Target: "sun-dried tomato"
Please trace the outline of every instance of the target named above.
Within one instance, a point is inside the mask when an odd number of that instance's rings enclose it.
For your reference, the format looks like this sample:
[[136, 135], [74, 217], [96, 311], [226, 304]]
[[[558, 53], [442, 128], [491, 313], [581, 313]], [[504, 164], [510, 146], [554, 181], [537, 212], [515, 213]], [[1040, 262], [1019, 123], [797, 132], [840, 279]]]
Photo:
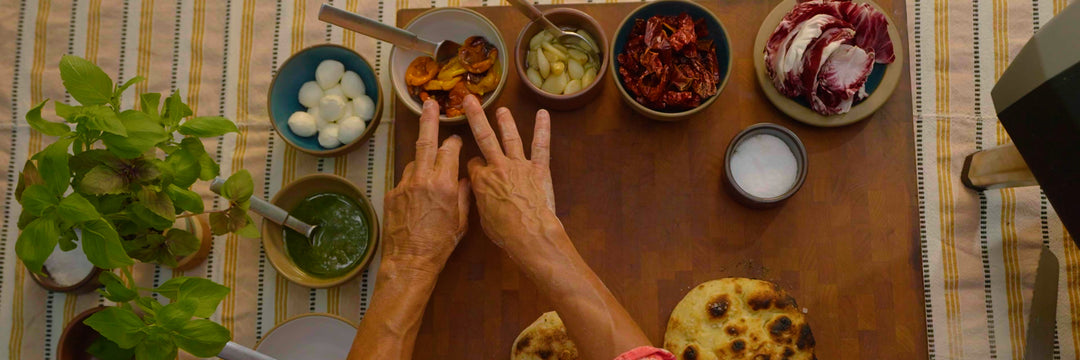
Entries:
[[445, 112], [448, 117], [455, 117], [463, 114], [463, 104], [465, 97], [472, 93], [465, 87], [465, 82], [458, 82], [449, 92], [448, 99], [445, 106]]
[[439, 71], [439, 65], [435, 62], [433, 58], [426, 56], [422, 56], [414, 59], [409, 65], [406, 71], [405, 77], [407, 85], [416, 86], [421, 86], [423, 85], [435, 77]]
[[466, 39], [458, 51], [458, 56], [466, 69], [470, 72], [475, 73], [483, 73], [492, 67], [497, 59], [498, 55], [498, 51], [494, 45], [481, 36], [473, 36]]
[[702, 19], [695, 20], [685, 13], [675, 16], [654, 16], [646, 20], [636, 19], [629, 38], [621, 54], [617, 56], [619, 74], [626, 88], [639, 103], [656, 110], [678, 111], [696, 107], [705, 99], [715, 95], [720, 81], [719, 66], [713, 42], [707, 38], [708, 34]]

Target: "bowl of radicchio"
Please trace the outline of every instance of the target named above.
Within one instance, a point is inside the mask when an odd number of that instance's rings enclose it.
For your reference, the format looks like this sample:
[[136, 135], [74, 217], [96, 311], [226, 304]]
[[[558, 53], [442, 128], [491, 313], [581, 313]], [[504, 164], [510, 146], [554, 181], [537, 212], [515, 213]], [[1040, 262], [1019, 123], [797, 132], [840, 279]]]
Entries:
[[883, 105], [895, 89], [902, 73], [903, 49], [899, 33], [885, 12], [871, 0], [785, 0], [775, 7], [762, 23], [755, 42], [754, 62], [757, 79], [767, 98], [784, 113], [804, 123], [819, 126], [840, 126], [850, 124], [866, 118]]
[[682, 120], [711, 105], [723, 89], [730, 75], [732, 60], [730, 40], [722, 22], [709, 10], [694, 2], [682, 0], [661, 0], [644, 4], [629, 14], [620, 24], [611, 44], [610, 53], [613, 57], [610, 69], [616, 84], [626, 103], [638, 112], [652, 119], [666, 121]]

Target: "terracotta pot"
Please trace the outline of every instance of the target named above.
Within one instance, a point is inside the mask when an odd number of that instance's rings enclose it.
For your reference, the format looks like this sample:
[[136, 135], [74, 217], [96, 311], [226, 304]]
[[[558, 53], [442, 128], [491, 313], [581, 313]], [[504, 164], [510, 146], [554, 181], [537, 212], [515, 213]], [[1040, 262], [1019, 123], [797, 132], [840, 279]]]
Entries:
[[[73, 285], [65, 286], [61, 285], [49, 276], [49, 270], [43, 266], [42, 271], [45, 275], [38, 274], [30, 272], [31, 278], [42, 287], [50, 291], [72, 293], [76, 294], [89, 292], [99, 287], [98, 277], [103, 270], [95, 267], [81, 280]], [[77, 251], [83, 251], [81, 249]]]
[[83, 321], [95, 313], [103, 310], [107, 307], [99, 306], [87, 310], [77, 315], [68, 322], [61, 335], [58, 345], [58, 360], [88, 360], [93, 358], [85, 350], [96, 340], [100, 337], [99, 333], [83, 323]]
[[178, 220], [174, 227], [183, 229], [195, 235], [200, 241], [200, 246], [197, 251], [184, 257], [177, 258], [177, 265], [173, 269], [180, 270], [189, 270], [203, 263], [208, 256], [212, 243], [212, 235], [210, 229], [208, 220], [205, 214], [184, 218], [184, 223]]

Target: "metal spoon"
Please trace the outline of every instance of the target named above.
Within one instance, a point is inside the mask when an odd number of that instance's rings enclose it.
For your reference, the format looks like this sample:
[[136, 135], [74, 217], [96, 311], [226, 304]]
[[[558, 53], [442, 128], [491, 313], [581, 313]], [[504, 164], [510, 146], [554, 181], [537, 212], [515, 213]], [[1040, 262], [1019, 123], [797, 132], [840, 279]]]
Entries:
[[581, 43], [587, 44], [595, 51], [587, 53], [591, 58], [594, 52], [598, 52], [598, 46], [588, 39], [581, 35], [575, 32], [563, 30], [546, 18], [540, 10], [526, 0], [510, 0], [509, 2], [520, 12], [533, 21], [538, 21], [544, 26], [546, 31], [553, 35], [562, 45], [577, 45]]
[[436, 43], [420, 38], [415, 34], [399, 28], [385, 24], [327, 4], [322, 4], [318, 16], [319, 20], [391, 43], [395, 45], [423, 52], [433, 56], [438, 63], [442, 63], [456, 56], [461, 45], [453, 41], [445, 40]]
[[[318, 226], [308, 224], [294, 217], [290, 216], [287, 211], [261, 198], [252, 196], [250, 199], [251, 203], [250, 210], [275, 223], [289, 228], [302, 234], [312, 242]], [[225, 180], [219, 177], [214, 179], [211, 183], [210, 190], [220, 195], [221, 189], [225, 182]]]

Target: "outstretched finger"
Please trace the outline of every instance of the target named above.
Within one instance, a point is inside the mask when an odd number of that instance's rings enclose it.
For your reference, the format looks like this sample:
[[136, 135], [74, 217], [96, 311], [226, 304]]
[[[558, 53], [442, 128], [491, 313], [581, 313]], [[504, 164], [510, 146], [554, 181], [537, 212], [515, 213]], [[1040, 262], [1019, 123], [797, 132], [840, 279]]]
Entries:
[[455, 134], [444, 140], [442, 146], [438, 149], [435, 162], [435, 172], [441, 176], [446, 176], [451, 179], [457, 179], [458, 175], [459, 159], [462, 146], [462, 141], [460, 137]]
[[518, 131], [510, 110], [504, 107], [500, 107], [496, 112], [497, 122], [500, 128], [500, 132], [502, 139], [503, 148], [507, 157], [513, 159], [525, 159], [521, 137]]
[[537, 164], [548, 168], [550, 159], [550, 140], [551, 136], [550, 123], [550, 115], [546, 110], [542, 109], [537, 112], [533, 137], [531, 155], [531, 160]]
[[459, 180], [458, 191], [459, 226], [457, 235], [457, 239], [460, 240], [464, 236], [468, 229], [468, 214], [471, 201], [470, 180], [467, 178], [463, 178]]
[[426, 100], [423, 105], [423, 110], [419, 122], [419, 134], [416, 143], [416, 172], [422, 176], [426, 176], [432, 169], [435, 163], [436, 151], [438, 144], [439, 108], [438, 104], [433, 100]]
[[409, 162], [403, 170], [401, 178], [398, 184], [405, 184], [412, 180], [415, 167], [415, 162]]
[[504, 156], [494, 132], [477, 98], [472, 95], [465, 97], [464, 107], [472, 132], [482, 153], [488, 162], [493, 163], [498, 163]]

